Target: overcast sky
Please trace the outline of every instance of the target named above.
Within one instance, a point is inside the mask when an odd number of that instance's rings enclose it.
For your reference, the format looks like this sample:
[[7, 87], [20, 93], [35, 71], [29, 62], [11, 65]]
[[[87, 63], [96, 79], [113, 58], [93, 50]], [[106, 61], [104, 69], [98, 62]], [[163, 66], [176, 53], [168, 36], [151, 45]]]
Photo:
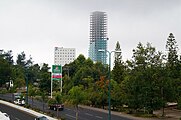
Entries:
[[169, 33], [173, 33], [180, 49], [181, 49], [181, 0], [0, 0], [0, 49], [13, 51], [13, 56], [16, 57], [18, 53], [24, 51], [27, 56], [31, 55], [33, 59], [34, 63], [44, 63], [53, 64], [54, 60], [54, 47], [76, 48], [76, 56], [83, 54], [86, 58], [88, 57], [89, 39], [89, 25], [91, 12], [98, 11], [103, 11], [107, 13], [108, 17], [108, 35], [109, 39], [108, 44], [108, 50], [111, 51], [115, 49], [116, 42], [119, 41], [121, 46], [123, 59], [131, 59], [132, 55], [132, 50], [137, 46], [139, 42], [145, 44], [149, 42], [160, 51], [164, 52], [167, 38]]

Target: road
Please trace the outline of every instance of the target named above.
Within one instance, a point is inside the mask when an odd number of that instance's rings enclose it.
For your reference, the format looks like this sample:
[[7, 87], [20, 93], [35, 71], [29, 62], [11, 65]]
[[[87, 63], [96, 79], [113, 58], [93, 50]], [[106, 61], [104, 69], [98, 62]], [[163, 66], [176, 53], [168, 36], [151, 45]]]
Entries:
[[[108, 118], [108, 113], [107, 113], [100, 111], [93, 110], [84, 108], [79, 108], [79, 120], [107, 120]], [[60, 116], [64, 118], [66, 118], [66, 120], [75, 120], [75, 109], [73, 108], [65, 108], [65, 110], [60, 112]], [[113, 119], [111, 120], [132, 120], [124, 117], [118, 116], [117, 116], [112, 114], [111, 118]]]
[[13, 120], [25, 120], [26, 117], [26, 120], [34, 120], [35, 118], [36, 117], [32, 115], [25, 112], [19, 110], [15, 108], [13, 108], [9, 106], [3, 105], [5, 104], [0, 104], [0, 111], [1, 111], [8, 114], [9, 116], [10, 114], [10, 119]]
[[[98, 110], [94, 110], [86, 108], [79, 108], [79, 120], [107, 120], [108, 118], [108, 114], [106, 110], [106, 113], [101, 110], [100, 111]], [[58, 114], [59, 117], [64, 118], [67, 120], [75, 120], [75, 114], [76, 116], [75, 109], [72, 107], [68, 107], [66, 105], [63, 111], [59, 111]], [[49, 112], [53, 114], [55, 115], [53, 116], [57, 116], [57, 112], [52, 110], [49, 110], [47, 104], [44, 104], [44, 111], [43, 108], [43, 103], [39, 101], [35, 100], [34, 99], [33, 106], [34, 107], [41, 109], [42, 111]], [[132, 120], [134, 119], [129, 119], [122, 116], [113, 115], [113, 113], [111, 116], [112, 120]], [[1, 93], [0, 98], [2, 99], [9, 100], [7, 101], [12, 101], [12, 96], [11, 94], [7, 94], [3, 95]], [[29, 105], [32, 105], [32, 103], [31, 99], [27, 100], [29, 101]]]

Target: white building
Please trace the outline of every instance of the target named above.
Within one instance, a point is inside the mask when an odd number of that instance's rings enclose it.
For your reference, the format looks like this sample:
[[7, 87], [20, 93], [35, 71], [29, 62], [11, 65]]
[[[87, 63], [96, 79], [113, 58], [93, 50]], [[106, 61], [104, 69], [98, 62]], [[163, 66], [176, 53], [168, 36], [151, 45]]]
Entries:
[[67, 48], [59, 47], [55, 47], [54, 52], [54, 64], [56, 65], [60, 65], [65, 66], [63, 65], [68, 64], [74, 61], [76, 56], [75, 57], [76, 50], [75, 52], [75, 48]]

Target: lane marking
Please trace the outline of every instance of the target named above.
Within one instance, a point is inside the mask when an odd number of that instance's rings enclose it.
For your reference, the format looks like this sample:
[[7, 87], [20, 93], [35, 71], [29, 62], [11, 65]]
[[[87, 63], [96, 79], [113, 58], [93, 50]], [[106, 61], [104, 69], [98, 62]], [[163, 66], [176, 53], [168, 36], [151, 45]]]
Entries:
[[103, 119], [103, 117], [99, 116], [95, 116], [96, 118]]
[[72, 109], [66, 108], [65, 109], [70, 111]]
[[75, 119], [76, 117], [73, 116], [68, 114], [64, 114], [67, 116]]
[[89, 116], [94, 116], [92, 114], [86, 113], [85, 114]]
[[16, 120], [20, 120], [21, 119], [15, 118]]

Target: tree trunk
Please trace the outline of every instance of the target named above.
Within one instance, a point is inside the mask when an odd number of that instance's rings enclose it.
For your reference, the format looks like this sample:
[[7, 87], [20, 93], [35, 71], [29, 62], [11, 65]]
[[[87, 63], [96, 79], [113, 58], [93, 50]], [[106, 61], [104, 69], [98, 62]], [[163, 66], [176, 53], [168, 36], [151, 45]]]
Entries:
[[[163, 118], [165, 116], [164, 109], [165, 105], [163, 104], [165, 103], [162, 103], [162, 116]], [[162, 102], [165, 102], [164, 101], [164, 98], [163, 93], [164, 95], [163, 90], [163, 86], [161, 89], [162, 98]]]
[[78, 120], [78, 105], [76, 105], [76, 120]]
[[57, 120], [58, 118], [58, 111], [59, 109], [57, 107], [56, 111], [57, 109]]
[[32, 99], [32, 106], [33, 108], [33, 104], [34, 100], [33, 102], [33, 96]]
[[164, 105], [162, 108], [162, 117], [166, 116], [165, 115], [164, 110]]
[[103, 110], [105, 107], [104, 106], [104, 102], [102, 100], [102, 106]]
[[43, 114], [44, 112], [44, 101], [43, 103]]

